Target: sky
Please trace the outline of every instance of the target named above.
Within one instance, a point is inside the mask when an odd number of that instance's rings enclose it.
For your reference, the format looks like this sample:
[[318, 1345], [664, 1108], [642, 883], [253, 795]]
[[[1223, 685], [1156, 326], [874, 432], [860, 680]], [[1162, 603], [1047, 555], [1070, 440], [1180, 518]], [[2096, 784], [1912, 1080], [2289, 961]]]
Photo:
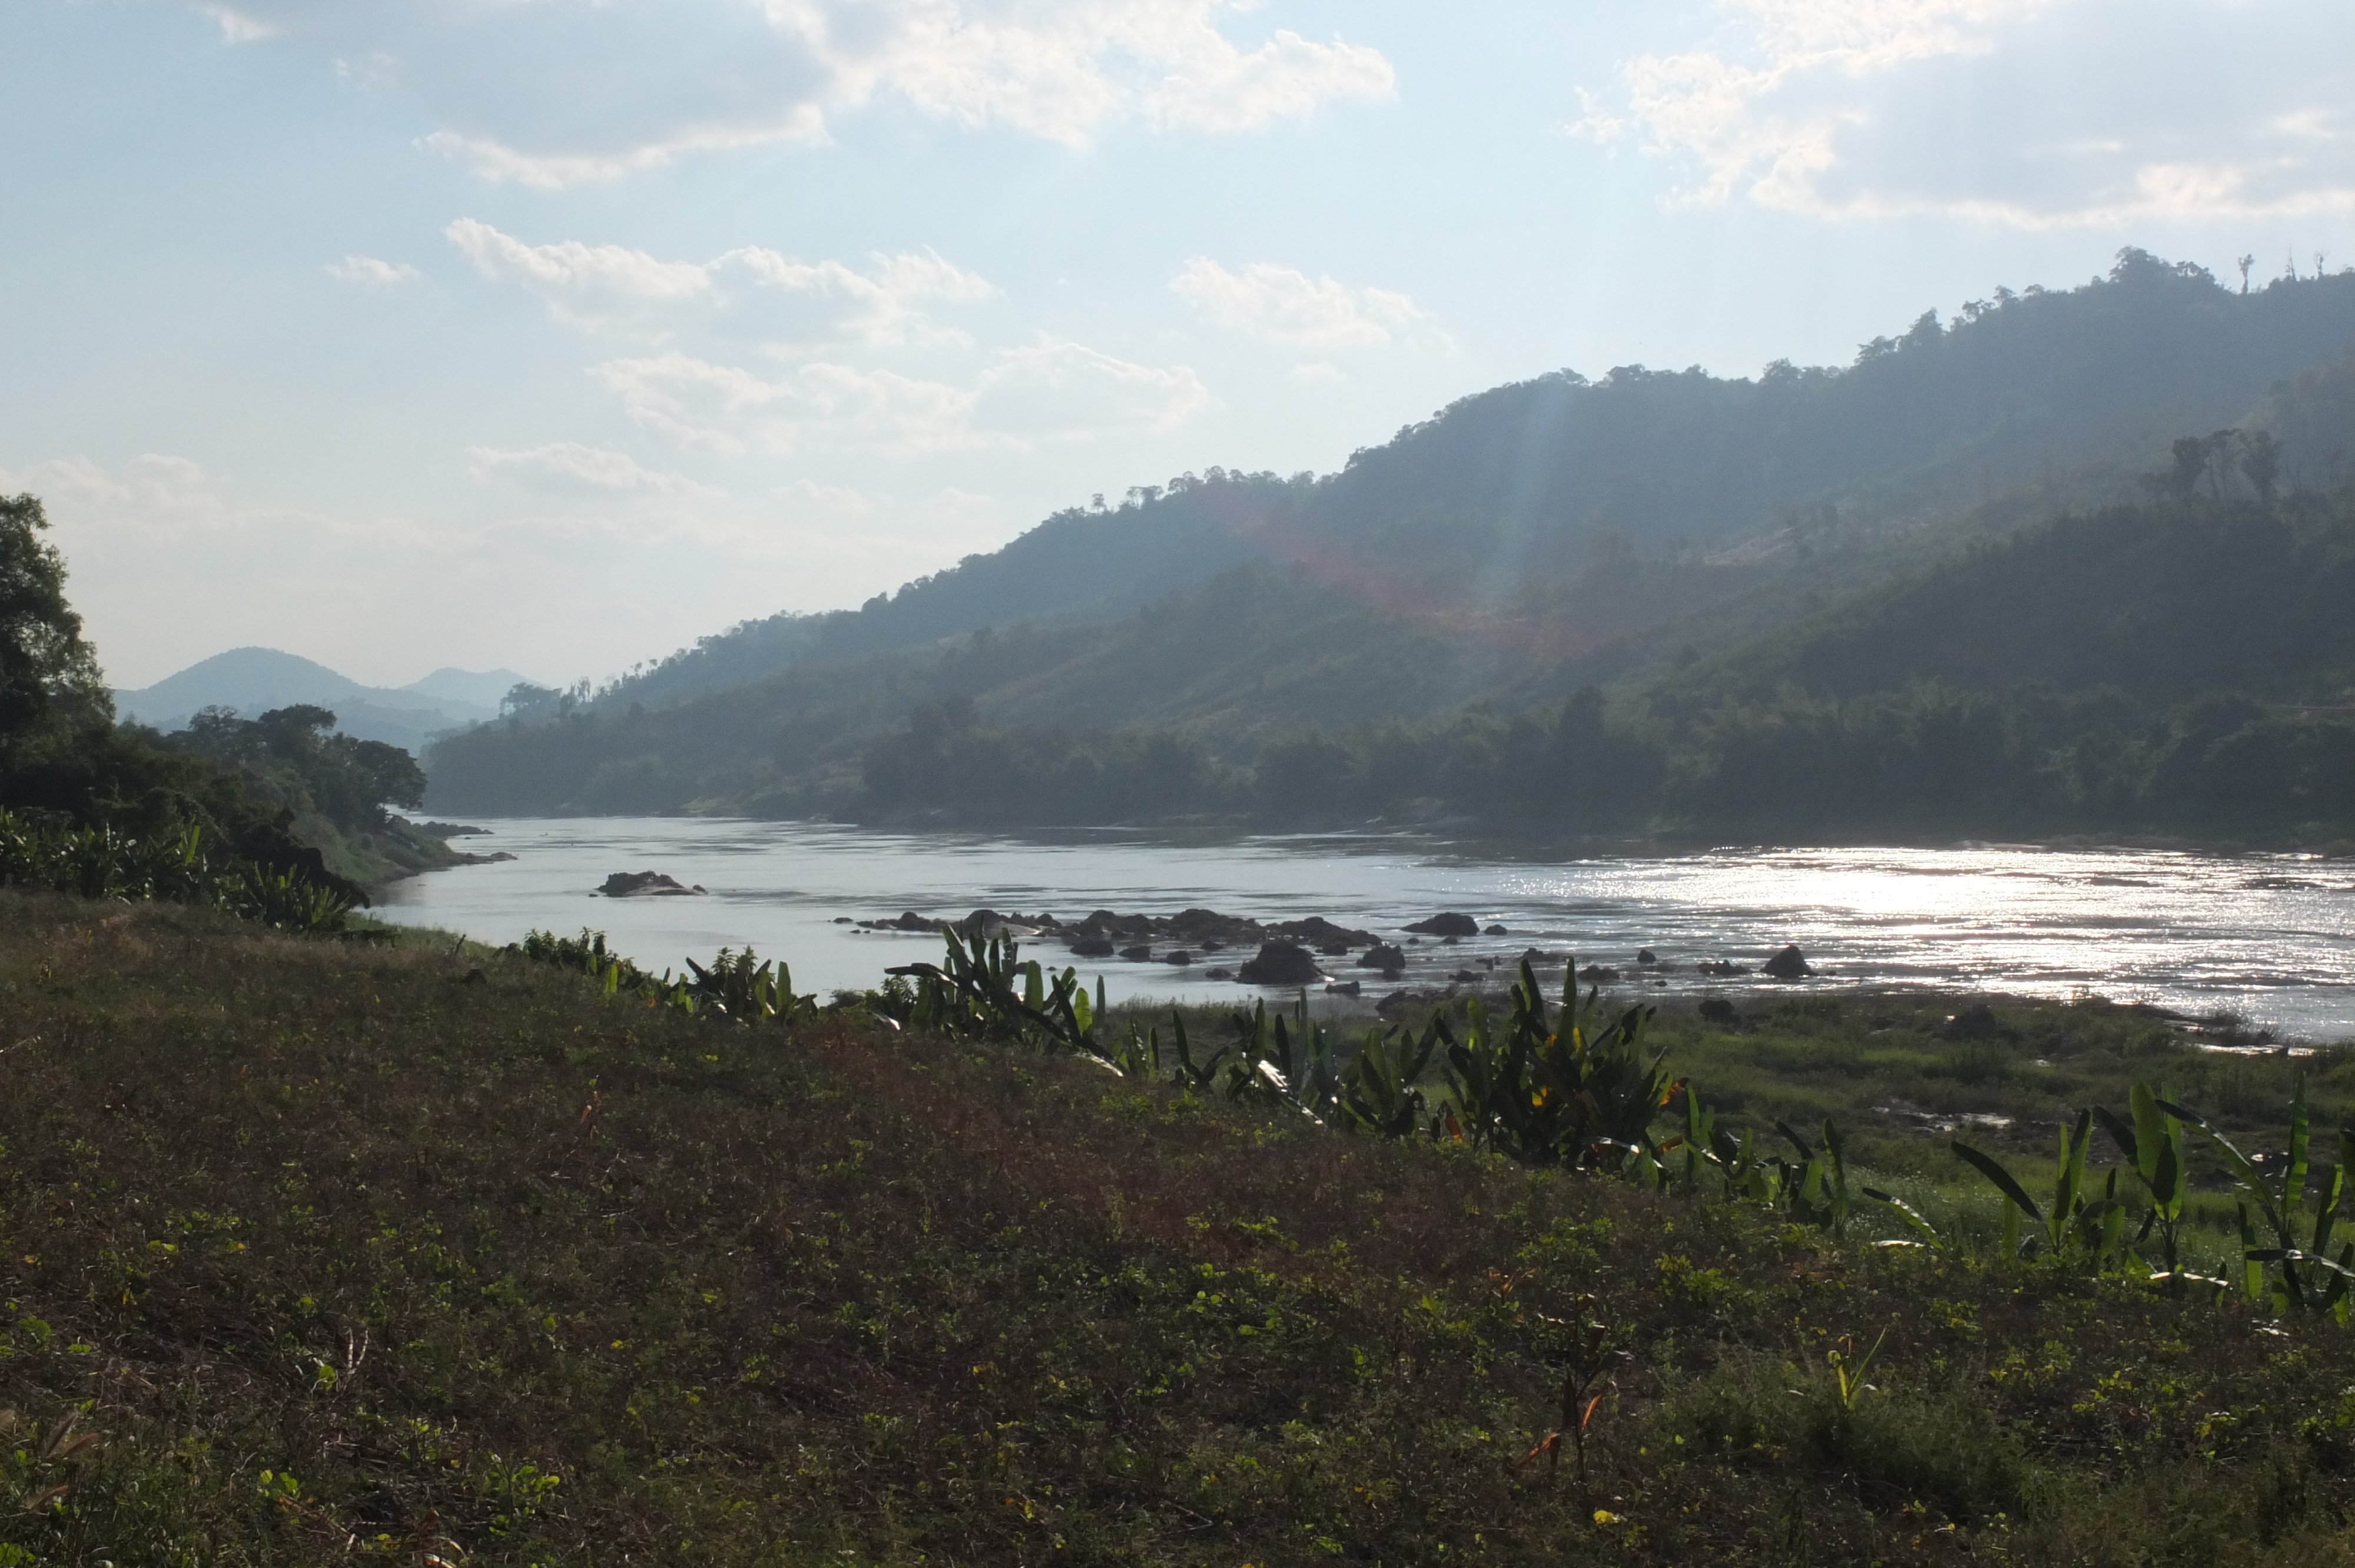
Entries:
[[2355, 5], [2329, 0], [7, 0], [0, 27], [0, 490], [43, 496], [86, 628], [114, 684], [137, 688], [227, 647], [277, 646], [374, 683], [401, 684], [442, 665], [601, 680], [748, 618], [844, 607], [1002, 544], [1056, 510], [1209, 468], [1324, 471], [1467, 393], [1556, 370], [1849, 363], [1859, 344], [2007, 287], [2082, 283], [2128, 244], [2255, 280], [2355, 263]]

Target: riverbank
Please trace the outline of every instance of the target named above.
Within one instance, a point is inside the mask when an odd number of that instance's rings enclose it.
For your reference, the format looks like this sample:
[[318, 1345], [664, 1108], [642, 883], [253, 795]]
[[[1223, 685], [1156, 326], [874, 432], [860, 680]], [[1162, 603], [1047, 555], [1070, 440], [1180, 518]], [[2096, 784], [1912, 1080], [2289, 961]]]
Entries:
[[[853, 1013], [760, 1030], [646, 1011], [564, 972], [423, 938], [373, 946], [279, 938], [195, 909], [0, 895], [0, 1217], [12, 1505], [0, 1536], [27, 1563], [182, 1560], [294, 1564], [340, 1558], [523, 1563], [1555, 1562], [1561, 1560], [2236, 1563], [2329, 1554], [2355, 1488], [2344, 1470], [2355, 1336], [2326, 1320], [2270, 1321], [2045, 1266], [1997, 1266], [1857, 1245], [1725, 1203], [1511, 1167], [1444, 1148], [1364, 1140], [1036, 1055], [887, 1031]], [[1870, 1389], [1844, 1393], [1835, 1372], [1871, 1352]], [[1561, 1441], [1567, 1367], [1582, 1446]], [[2088, 1048], [2133, 1050], [2107, 1017]]]

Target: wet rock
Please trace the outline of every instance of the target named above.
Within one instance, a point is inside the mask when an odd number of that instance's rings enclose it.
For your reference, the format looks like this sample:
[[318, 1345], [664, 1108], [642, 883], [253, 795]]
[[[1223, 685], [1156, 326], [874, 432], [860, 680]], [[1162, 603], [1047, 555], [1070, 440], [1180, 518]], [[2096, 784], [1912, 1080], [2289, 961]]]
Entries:
[[1191, 952], [1184, 948], [1175, 948], [1164, 954], [1161, 961], [1175, 966], [1190, 966], [1193, 960]]
[[909, 910], [897, 917], [857, 922], [858, 926], [870, 930], [895, 930], [915, 932], [937, 932], [947, 928], [946, 923]]
[[1149, 961], [1153, 956], [1150, 945], [1137, 945], [1120, 949], [1119, 956], [1124, 959], [1133, 961]]
[[1532, 947], [1526, 949], [1518, 961], [1528, 964], [1533, 970], [1567, 963], [1567, 959], [1560, 955], [1549, 954]]
[[1441, 913], [1405, 927], [1408, 932], [1444, 937], [1458, 937], [1478, 935], [1480, 927], [1473, 917], [1460, 913]]
[[618, 873], [610, 874], [597, 891], [608, 897], [695, 895], [706, 893], [702, 887], [682, 885], [670, 875], [651, 871], [635, 873]]
[[1456, 970], [1451, 978], [1455, 983], [1477, 983], [1482, 977], [1478, 972], [1467, 969]]
[[1648, 948], [1641, 948], [1637, 955], [1637, 964], [1647, 967], [1656, 966], [1659, 961], [1654, 950]]
[[1227, 980], [1233, 978], [1233, 972], [1224, 968], [1213, 968], [1206, 971], [1205, 978], [1209, 980], [1220, 981]]
[[833, 919], [832, 923], [837, 925], [854, 925], [855, 921], [849, 916], [837, 916]]
[[1617, 981], [1621, 977], [1621, 972], [1615, 968], [1601, 965], [1588, 965], [1581, 970], [1580, 977], [1582, 980], [1593, 982]]
[[1302, 986], [1322, 982], [1325, 978], [1309, 950], [1290, 941], [1272, 940], [1263, 944], [1256, 957], [1241, 967], [1237, 977], [1245, 983], [1265, 986]]
[[1388, 944], [1375, 944], [1357, 959], [1357, 967], [1379, 969], [1392, 977], [1402, 971], [1406, 964], [1406, 956], [1398, 946]]
[[1074, 956], [1083, 958], [1109, 958], [1114, 954], [1114, 947], [1112, 941], [1102, 937], [1084, 936], [1070, 944], [1070, 951]]
[[1786, 980], [1808, 978], [1814, 972], [1796, 945], [1787, 945], [1763, 965], [1763, 972], [1770, 978]]
[[1310, 916], [1303, 919], [1279, 923], [1267, 928], [1268, 934], [1294, 940], [1322, 950], [1331, 948], [1345, 951], [1350, 948], [1367, 945], [1377, 939], [1371, 933], [1340, 927], [1320, 916]]
[[1325, 987], [1327, 994], [1336, 994], [1355, 998], [1361, 994], [1361, 982], [1354, 980], [1330, 982]]
[[1505, 936], [1510, 934], [1507, 927], [1501, 924], [1492, 924], [1485, 928], [1485, 934], [1490, 936]]
[[1703, 960], [1696, 966], [1697, 971], [1705, 976], [1715, 978], [1728, 978], [1743, 975], [1750, 972], [1748, 969], [1722, 959]]

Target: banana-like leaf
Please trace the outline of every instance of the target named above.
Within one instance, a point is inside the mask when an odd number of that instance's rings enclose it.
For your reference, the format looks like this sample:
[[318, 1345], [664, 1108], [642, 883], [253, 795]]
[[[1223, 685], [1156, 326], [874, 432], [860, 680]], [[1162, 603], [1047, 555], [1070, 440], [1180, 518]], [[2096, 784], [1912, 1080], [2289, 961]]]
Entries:
[[2095, 1107], [2091, 1109], [2093, 1117], [2116, 1146], [2126, 1161], [2147, 1181], [2150, 1173], [2144, 1169], [2140, 1154], [2141, 1142], [2136, 1129], [2105, 1107]]
[[2302, 1072], [2296, 1076], [2291, 1105], [2288, 1142], [2276, 1200], [2281, 1214], [2286, 1218], [2300, 1205], [2310, 1164], [2310, 1133], [2306, 1075]]
[[[2326, 1255], [2295, 1248], [2259, 1247], [2246, 1250], [2243, 1255], [2248, 1262], [2257, 1264], [2300, 1264], [2312, 1266], [2340, 1276], [2355, 1278], [2355, 1264], [2344, 1260], [2334, 1260]], [[2350, 1249], [2355, 1249], [2355, 1244], [2349, 1244]]]
[[1862, 1197], [1887, 1206], [1932, 1245], [1944, 1246], [1948, 1243], [1929, 1220], [1911, 1205], [1893, 1195], [1874, 1187], [1866, 1186], [1859, 1189]]
[[2042, 1213], [2022, 1187], [2003, 1166], [1989, 1156], [1959, 1140], [1955, 1140], [1949, 1145], [1955, 1155], [1981, 1172], [2023, 1213], [2042, 1229], [2045, 1223]]

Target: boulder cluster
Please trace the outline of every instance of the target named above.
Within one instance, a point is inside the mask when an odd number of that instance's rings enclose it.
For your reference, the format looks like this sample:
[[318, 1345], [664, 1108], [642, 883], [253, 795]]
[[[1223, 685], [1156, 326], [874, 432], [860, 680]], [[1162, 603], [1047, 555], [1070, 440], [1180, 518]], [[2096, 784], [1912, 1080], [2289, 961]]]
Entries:
[[[1443, 948], [1455, 947], [1465, 938], [1509, 936], [1502, 924], [1481, 925], [1470, 915], [1445, 911], [1406, 925], [1404, 944], [1317, 916], [1266, 923], [1196, 906], [1167, 916], [1100, 909], [1069, 921], [1044, 912], [1032, 915], [982, 908], [954, 921], [909, 911], [897, 916], [855, 921], [860, 929], [878, 932], [950, 932], [979, 940], [1006, 935], [1028, 942], [1061, 942], [1074, 959], [1110, 959], [1186, 967], [1231, 950], [1252, 955], [1232, 965], [1207, 969], [1206, 979], [1285, 989], [1319, 985], [1340, 994], [1359, 995], [1363, 982], [1330, 972], [1345, 967], [1376, 971], [1386, 980], [1398, 981], [1410, 967], [1407, 948], [1431, 937]], [[1526, 962], [1536, 970], [1561, 969], [1569, 957], [1529, 948], [1516, 958], [1483, 957], [1452, 969], [1449, 985], [1477, 984]], [[1814, 972], [1796, 946], [1786, 946], [1764, 963], [1764, 974], [1777, 980], [1806, 979]], [[1638, 951], [1635, 973], [1643, 980], [1674, 971], [1647, 947]], [[1753, 971], [1720, 959], [1696, 964], [1697, 974], [1725, 979]], [[1618, 968], [1587, 964], [1579, 970], [1582, 982], [1601, 983], [1622, 980]]]
[[684, 885], [666, 874], [645, 871], [634, 873], [616, 873], [608, 876], [597, 891], [605, 897], [627, 897], [702, 895], [708, 892], [703, 886]]

